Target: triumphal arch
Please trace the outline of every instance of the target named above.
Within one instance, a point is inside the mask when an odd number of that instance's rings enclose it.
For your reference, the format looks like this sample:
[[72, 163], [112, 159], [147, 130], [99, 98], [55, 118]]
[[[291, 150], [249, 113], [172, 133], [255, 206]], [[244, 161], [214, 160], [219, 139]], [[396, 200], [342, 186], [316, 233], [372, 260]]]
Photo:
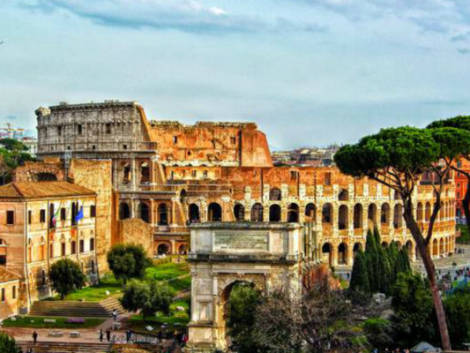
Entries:
[[191, 297], [191, 320], [189, 326], [188, 352], [213, 352], [216, 348], [223, 351], [227, 350], [226, 323], [226, 303], [233, 285], [239, 282], [249, 282], [262, 291], [268, 292], [273, 289], [281, 287], [288, 290], [294, 295], [298, 295], [301, 290], [300, 266], [303, 259], [303, 227], [296, 223], [211, 222], [191, 225], [191, 251], [188, 257], [192, 276]]

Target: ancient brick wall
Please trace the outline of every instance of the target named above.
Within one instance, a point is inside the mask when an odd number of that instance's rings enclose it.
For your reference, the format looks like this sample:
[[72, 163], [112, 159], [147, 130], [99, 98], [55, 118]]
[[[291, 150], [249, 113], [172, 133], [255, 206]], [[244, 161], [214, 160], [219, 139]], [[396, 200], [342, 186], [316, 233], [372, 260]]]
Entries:
[[138, 218], [131, 219], [127, 219], [119, 221], [119, 243], [131, 243], [135, 244], [140, 245], [146, 250], [149, 257], [153, 257], [153, 229], [151, 225]]
[[102, 271], [107, 269], [106, 253], [110, 249], [112, 236], [113, 222], [113, 198], [111, 161], [83, 160], [74, 159], [70, 162], [69, 173], [69, 177], [74, 183], [85, 187], [97, 193], [96, 202], [96, 252], [99, 268]]

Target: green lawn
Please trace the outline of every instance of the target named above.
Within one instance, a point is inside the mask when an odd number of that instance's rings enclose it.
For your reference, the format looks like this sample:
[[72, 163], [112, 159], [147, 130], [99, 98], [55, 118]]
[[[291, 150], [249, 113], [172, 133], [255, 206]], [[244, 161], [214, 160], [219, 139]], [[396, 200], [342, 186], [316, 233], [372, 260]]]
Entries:
[[[66, 323], [67, 317], [50, 317], [28, 316], [17, 316], [15, 321], [9, 318], [3, 321], [3, 327], [16, 327], [39, 328], [65, 328], [69, 329], [84, 328], [88, 328], [95, 327], [103, 323], [106, 319], [96, 318], [86, 318], [84, 324], [70, 323]], [[44, 323], [44, 319], [54, 319], [57, 321], [54, 323]]]
[[[146, 269], [144, 280], [150, 280], [165, 281], [174, 291], [176, 295], [179, 292], [189, 290], [191, 285], [191, 278], [189, 274], [189, 269], [187, 263], [164, 263], [162, 264], [154, 265]], [[65, 298], [65, 300], [77, 301], [87, 301], [96, 302], [108, 298], [107, 291], [111, 295], [120, 294], [122, 291], [122, 286], [120, 282], [115, 279], [112, 273], [108, 273], [100, 280], [100, 284], [95, 286], [86, 287], [68, 294]]]
[[[189, 298], [183, 299], [174, 301], [170, 306], [170, 315], [167, 316], [160, 312], [159, 312], [153, 317], [147, 317], [144, 322], [142, 315], [134, 315], [130, 317], [127, 323], [132, 330], [139, 331], [146, 331], [145, 327], [149, 325], [154, 327], [155, 331], [159, 331], [158, 330], [163, 323], [171, 330], [175, 328], [182, 327], [186, 326], [189, 321]], [[179, 307], [183, 307], [185, 311], [178, 311], [176, 308]]]
[[189, 273], [189, 269], [187, 263], [165, 263], [159, 265], [153, 266], [146, 269], [145, 279], [154, 279], [158, 281], [161, 281], [173, 279], [177, 277], [185, 275]]
[[100, 280], [100, 284], [95, 286], [86, 287], [68, 294], [65, 298], [65, 300], [77, 301], [79, 300], [96, 302], [107, 298], [109, 296], [105, 293], [108, 291], [111, 295], [120, 293], [122, 288], [121, 284], [117, 281], [111, 273], [104, 275], [102, 279]]

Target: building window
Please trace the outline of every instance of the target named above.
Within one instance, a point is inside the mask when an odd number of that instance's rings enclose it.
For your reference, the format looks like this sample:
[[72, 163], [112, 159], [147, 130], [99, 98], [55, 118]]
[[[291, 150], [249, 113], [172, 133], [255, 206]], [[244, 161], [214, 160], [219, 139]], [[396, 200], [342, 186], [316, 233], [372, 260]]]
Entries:
[[125, 150], [127, 150], [127, 146], [125, 143], [123, 146], [124, 151]]
[[58, 136], [61, 136], [62, 134], [62, 127], [60, 126], [57, 127]]
[[5, 288], [2, 288], [1, 291], [1, 301], [4, 302], [5, 302]]
[[94, 145], [92, 145], [92, 150], [96, 150], [96, 146]]
[[177, 144], [178, 140], [178, 137], [177, 136], [173, 136], [173, 143], [176, 144]]
[[197, 175], [197, 172], [198, 171], [194, 170], [192, 172], [192, 176], [194, 179]]
[[206, 170], [204, 170], [203, 175], [204, 178], [207, 178], [208, 176], [208, 171]]
[[61, 245], [61, 255], [62, 257], [66, 256], [66, 246], [65, 242], [62, 242]]
[[12, 289], [12, 298], [15, 299], [16, 299], [16, 286], [13, 286]]
[[32, 222], [32, 212], [30, 209], [28, 212], [28, 224], [31, 224]]
[[7, 218], [7, 224], [10, 225], [14, 224], [14, 211], [9, 210], [9, 211], [6, 212]]
[[94, 251], [94, 238], [90, 238], [90, 245], [89, 243], [90, 247], [90, 251]]
[[325, 177], [324, 181], [325, 185], [329, 186], [330, 184], [331, 186], [331, 172], [327, 172], [326, 174], [325, 172]]
[[85, 251], [84, 248], [84, 240], [82, 240], [84, 239], [80, 240], [80, 253], [83, 253]]
[[106, 134], [111, 134], [111, 123], [106, 123]]
[[46, 219], [46, 211], [43, 209], [41, 209], [40, 212], [40, 223], [45, 223]]
[[61, 221], [65, 221], [66, 219], [66, 210], [65, 208], [61, 208], [60, 216], [61, 220]]
[[71, 254], [76, 254], [76, 241], [72, 241], [71, 244]]
[[7, 259], [6, 255], [0, 255], [0, 265], [6, 265], [7, 261]]
[[96, 217], [96, 207], [95, 205], [91, 205], [90, 208], [90, 217], [92, 218]]
[[82, 130], [82, 125], [78, 124], [80, 125], [77, 125], [77, 131], [78, 135], [82, 135], [83, 129]]
[[296, 171], [292, 171], [291, 170], [290, 175], [291, 180], [297, 180], [297, 178], [298, 172]]

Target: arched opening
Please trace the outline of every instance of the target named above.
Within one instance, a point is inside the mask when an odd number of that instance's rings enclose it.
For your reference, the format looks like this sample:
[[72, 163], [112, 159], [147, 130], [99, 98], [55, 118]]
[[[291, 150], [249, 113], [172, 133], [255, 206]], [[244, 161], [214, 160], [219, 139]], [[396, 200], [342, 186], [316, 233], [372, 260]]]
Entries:
[[274, 188], [276, 187], [272, 188], [271, 187], [269, 198], [272, 201], [280, 201], [281, 199], [281, 190], [278, 188]]
[[383, 248], [387, 248], [388, 247], [388, 243], [385, 241], [384, 240], [381, 244], [381, 245]]
[[405, 245], [407, 250], [408, 257], [411, 259], [412, 257], [413, 247], [413, 243], [409, 240], [408, 240]]
[[342, 205], [339, 207], [338, 218], [338, 227], [340, 230], [349, 228], [348, 227], [348, 209], [346, 205]]
[[169, 254], [170, 250], [170, 246], [166, 243], [160, 243], [157, 248], [157, 254], [160, 255], [165, 255]]
[[330, 243], [324, 243], [322, 247], [322, 260], [330, 265], [330, 266], [333, 265], [332, 262], [332, 247]]
[[222, 221], [222, 210], [221, 206], [217, 203], [213, 202], [214, 203], [210, 203], [208, 207], [208, 220], [214, 222], [218, 222]]
[[368, 208], [368, 220], [375, 226], [377, 223], [377, 206], [374, 204], [370, 204]]
[[341, 243], [338, 247], [338, 264], [344, 265], [347, 264], [347, 246], [345, 243]]
[[158, 214], [159, 218], [158, 219], [158, 224], [161, 225], [167, 225], [169, 224], [168, 213], [168, 208], [166, 204], [165, 203], [161, 203], [158, 207]]
[[256, 203], [252, 206], [251, 213], [251, 221], [254, 222], [262, 222], [263, 220], [263, 207], [261, 203]]
[[269, 221], [272, 222], [280, 222], [281, 218], [281, 209], [279, 205], [275, 204], [273, 205], [271, 205], [269, 209]]
[[180, 203], [184, 203], [185, 199], [186, 199], [187, 193], [185, 189], [182, 189], [180, 193]]
[[394, 208], [394, 227], [395, 229], [402, 228], [402, 219], [403, 221], [402, 213], [403, 215], [402, 209], [402, 205], [400, 204], [396, 204]]
[[418, 202], [417, 207], [417, 221], [419, 222], [423, 222], [424, 218], [424, 214], [423, 205], [421, 202]]
[[122, 180], [123, 184], [127, 184], [130, 183], [131, 179], [131, 166], [127, 163], [125, 163], [123, 167], [123, 176]]
[[310, 221], [312, 222], [316, 222], [316, 206], [312, 203], [306, 204], [305, 213], [306, 222]]
[[121, 220], [126, 219], [130, 217], [130, 209], [128, 204], [124, 202], [121, 202], [119, 206], [119, 217]]
[[440, 255], [444, 255], [445, 253], [444, 243], [444, 239], [442, 237], [439, 241], [439, 251]]
[[142, 164], [141, 162], [140, 169], [141, 183], [146, 183], [150, 181], [150, 170], [148, 162], [143, 162]]
[[141, 202], [139, 205], [139, 210], [140, 218], [144, 221], [148, 223], [150, 222], [150, 210], [148, 204], [144, 202]]
[[432, 248], [432, 254], [433, 256], [437, 256], [439, 255], [438, 251], [439, 251], [438, 247], [438, 243], [437, 239], [434, 239], [432, 245], [433, 245]]
[[362, 251], [362, 244], [358, 242], [357, 241], [354, 245], [353, 250], [354, 256], [358, 251]]
[[181, 244], [183, 245], [180, 245], [178, 249], [178, 253], [181, 255], [186, 255], [187, 253], [187, 248], [185, 244]]
[[234, 212], [235, 220], [238, 221], [244, 221], [245, 215], [245, 211], [244, 206], [238, 203], [234, 206]]
[[189, 211], [188, 209], [189, 217], [189, 222], [192, 223], [198, 223], [200, 222], [200, 218], [199, 207], [195, 204], [193, 203], [189, 205]]
[[327, 203], [323, 205], [322, 210], [322, 223], [328, 224], [332, 224], [332, 205], [329, 203]]
[[356, 204], [354, 207], [354, 228], [357, 229], [358, 229], [363, 227], [363, 209], [361, 204]]
[[390, 207], [388, 203], [384, 203], [381, 207], [381, 224], [384, 225], [388, 225], [390, 221]]
[[299, 220], [299, 208], [297, 204], [293, 203], [291, 203], [288, 207], [287, 221], [290, 222], [298, 222]]
[[341, 201], [348, 201], [349, 199], [348, 191], [345, 189], [341, 189], [341, 190], [338, 195], [338, 200]]
[[429, 222], [431, 215], [431, 205], [428, 201], [425, 206], [425, 221], [428, 222]]

